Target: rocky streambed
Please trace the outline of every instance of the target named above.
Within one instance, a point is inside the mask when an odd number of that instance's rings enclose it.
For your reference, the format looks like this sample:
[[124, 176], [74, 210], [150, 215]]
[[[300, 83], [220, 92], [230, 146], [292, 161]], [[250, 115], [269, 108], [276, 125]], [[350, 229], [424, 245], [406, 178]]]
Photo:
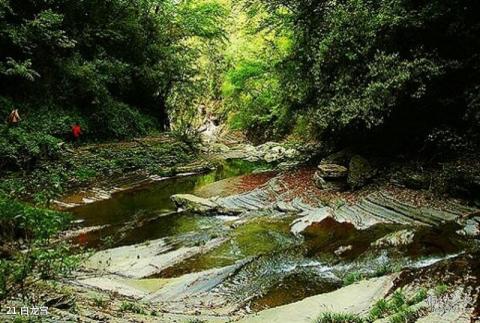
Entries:
[[[312, 322], [323, 313], [349, 313], [365, 320], [389, 321], [400, 315], [410, 315], [407, 321], [444, 322], [470, 322], [479, 312], [479, 233], [480, 215], [477, 209], [455, 200], [424, 201], [419, 197], [422, 193], [382, 185], [363, 189], [357, 192], [335, 192], [315, 186], [315, 167], [301, 166], [290, 170], [278, 171], [236, 160], [228, 172], [215, 172], [204, 175], [179, 178], [138, 187], [114, 195], [109, 199], [78, 207], [72, 210], [84, 227], [82, 234], [74, 236], [73, 241], [96, 249], [69, 284], [82, 291], [94, 291], [113, 301], [109, 309], [96, 309], [102, 319], [113, 321], [182, 322], [195, 319], [207, 321], [282, 322]], [[388, 305], [392, 297], [405, 298], [402, 307], [385, 309], [375, 316], [371, 313], [383, 302]], [[115, 309], [126, 303], [133, 304], [119, 315]], [[92, 306], [85, 309], [84, 316], [92, 319]], [[274, 153], [294, 155], [292, 151], [274, 149]], [[229, 155], [243, 157], [240, 152], [230, 150]], [[423, 297], [410, 301], [421, 291]], [[284, 162], [276, 157], [277, 165]]]

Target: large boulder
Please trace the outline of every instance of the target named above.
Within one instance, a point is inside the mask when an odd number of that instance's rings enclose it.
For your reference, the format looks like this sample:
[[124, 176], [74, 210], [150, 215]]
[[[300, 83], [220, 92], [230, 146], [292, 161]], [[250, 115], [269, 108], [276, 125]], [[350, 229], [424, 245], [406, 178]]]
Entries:
[[325, 180], [319, 173], [318, 170], [314, 175], [314, 176], [313, 180], [316, 187], [322, 190], [333, 191], [343, 191], [347, 189], [348, 185], [345, 179], [346, 178], [334, 179]]
[[352, 189], [358, 189], [366, 185], [374, 176], [376, 172], [371, 165], [366, 159], [359, 155], [356, 155], [351, 158], [349, 165], [349, 172], [347, 181], [349, 185]]
[[238, 215], [247, 209], [259, 209], [253, 206], [252, 201], [248, 200], [248, 194], [235, 195], [225, 198], [210, 198], [208, 199], [189, 194], [178, 194], [172, 196], [171, 199], [178, 208], [198, 214], [215, 216], [217, 215], [236, 216]]
[[348, 174], [348, 169], [343, 166], [335, 164], [321, 164], [318, 167], [318, 171], [314, 175], [313, 181], [317, 187], [323, 190], [343, 190], [348, 186], [346, 181]]
[[264, 160], [268, 163], [272, 163], [280, 160], [284, 157], [281, 154], [272, 152], [267, 152], [264, 157]]
[[432, 174], [429, 172], [425, 172], [418, 168], [411, 165], [392, 165], [391, 168], [392, 170], [399, 169], [392, 173], [390, 180], [391, 183], [398, 186], [416, 190], [427, 189], [431, 186], [432, 182]]
[[326, 157], [321, 160], [320, 164], [336, 164], [344, 166], [348, 166], [349, 162], [351, 159], [355, 154], [351, 148], [346, 148], [342, 150], [332, 154]]
[[321, 164], [318, 166], [318, 170], [317, 172], [319, 176], [326, 180], [338, 179], [347, 178], [348, 174], [348, 170], [346, 167], [336, 164]]
[[457, 233], [462, 235], [476, 238], [480, 237], [480, 212], [476, 212], [471, 215], [460, 220], [459, 223], [462, 227], [461, 229], [457, 231]]
[[290, 148], [285, 151], [285, 157], [289, 159], [294, 159], [300, 156], [301, 155], [298, 150], [291, 148]]
[[217, 211], [219, 207], [218, 204], [214, 203], [213, 201], [192, 195], [188, 194], [179, 194], [177, 195], [173, 195], [171, 198], [177, 207], [186, 210], [196, 213], [213, 213]]
[[405, 246], [413, 243], [415, 235], [414, 231], [408, 229], [404, 229], [399, 231], [388, 234], [372, 243], [371, 242], [371, 246], [379, 248], [394, 247]]

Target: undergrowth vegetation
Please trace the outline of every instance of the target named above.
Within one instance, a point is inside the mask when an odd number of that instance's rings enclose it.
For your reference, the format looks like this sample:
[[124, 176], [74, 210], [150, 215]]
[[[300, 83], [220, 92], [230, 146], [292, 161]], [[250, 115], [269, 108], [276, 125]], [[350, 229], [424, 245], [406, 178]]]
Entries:
[[49, 160], [40, 160], [31, 171], [21, 172], [6, 172], [0, 185], [0, 192], [11, 197], [21, 197], [25, 199], [32, 200], [37, 204], [48, 205], [52, 199], [72, 188], [85, 186], [99, 180], [114, 176], [120, 176], [125, 173], [142, 170], [152, 174], [165, 175], [175, 171], [175, 167], [190, 162], [194, 157], [194, 152], [187, 144], [170, 139], [165, 141], [155, 142], [143, 142], [139, 141], [118, 145], [114, 144], [101, 146], [94, 146], [90, 149], [86, 147], [75, 151], [64, 149], [56, 156], [53, 163]]
[[[68, 227], [70, 218], [68, 214], [45, 209], [53, 199], [71, 189], [86, 186], [98, 181], [140, 170], [151, 174], [170, 175], [176, 173], [176, 167], [192, 161], [195, 155], [187, 144], [166, 138], [158, 142], [133, 142], [122, 144], [112, 144], [101, 146], [84, 147], [76, 150], [67, 149], [54, 140], [54, 152], [35, 142], [28, 142], [28, 149], [35, 154], [36, 158], [26, 159], [13, 155], [8, 155], [9, 161], [14, 162], [20, 171], [3, 172], [0, 186], [0, 299], [9, 296], [12, 292], [23, 293], [24, 287], [39, 279], [49, 280], [68, 275], [79, 263], [80, 257], [72, 253], [67, 242], [56, 242], [52, 244], [52, 239], [58, 236], [59, 232]], [[21, 129], [16, 128], [8, 130], [21, 133]], [[19, 201], [28, 200], [29, 204]]]
[[379, 300], [372, 306], [368, 315], [364, 316], [348, 313], [340, 313], [330, 312], [322, 313], [319, 317], [314, 320], [314, 323], [370, 323], [380, 319], [386, 319], [387, 322], [394, 323], [405, 323], [414, 322], [419, 318], [422, 311], [418, 304], [419, 304], [428, 298], [428, 294], [427, 290], [421, 288], [412, 296], [409, 299], [402, 290], [397, 290], [388, 298]]
[[2, 243], [0, 251], [0, 300], [12, 293], [18, 294], [23, 292], [24, 287], [36, 279], [53, 279], [67, 274], [77, 265], [79, 258], [70, 254], [69, 247], [66, 243], [57, 243], [53, 246], [50, 242], [52, 237], [69, 224], [69, 215], [62, 213], [25, 205], [10, 198], [0, 195], [0, 239]]

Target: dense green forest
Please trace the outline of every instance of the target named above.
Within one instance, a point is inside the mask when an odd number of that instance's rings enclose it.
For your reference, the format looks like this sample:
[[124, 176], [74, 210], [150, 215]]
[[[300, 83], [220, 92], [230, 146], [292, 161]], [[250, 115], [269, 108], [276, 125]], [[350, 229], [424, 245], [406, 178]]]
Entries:
[[[19, 108], [25, 118], [24, 127], [15, 134], [18, 138], [1, 138], [10, 142], [28, 140], [22, 137], [34, 132], [65, 139], [71, 123], [80, 120], [90, 140], [132, 137], [170, 128], [170, 121], [188, 123], [198, 104], [204, 104], [236, 129], [245, 129], [259, 141], [281, 138], [290, 135], [328, 140], [336, 144], [371, 142], [381, 137], [380, 145], [408, 136], [408, 146], [414, 139], [419, 145], [427, 140], [465, 142], [467, 130], [478, 131], [479, 109], [479, 37], [478, 4], [473, 1], [318, 1], [265, 1], [255, 0], [231, 3], [227, 1], [28, 1], [16, 2], [4, 0], [0, 3], [0, 109], [5, 118], [12, 108]], [[51, 141], [50, 137], [34, 136], [28, 139]]]
[[[252, 131], [273, 127], [277, 134], [294, 133], [330, 140], [339, 145], [370, 143], [399, 148], [397, 144], [417, 147], [428, 141], [433, 141], [431, 145], [452, 143], [445, 150], [466, 144], [478, 132], [479, 118], [479, 64], [480, 40], [478, 36], [480, 25], [478, 16], [479, 6], [475, 1], [394, 1], [248, 1], [249, 14], [260, 19], [257, 29], [273, 34], [274, 40], [268, 43], [275, 54], [266, 52], [263, 58], [257, 54], [256, 59], [243, 61], [229, 77], [237, 82], [235, 89], [240, 90], [243, 97], [252, 98], [239, 103], [243, 115]], [[259, 86], [252, 92], [255, 81], [265, 88]], [[282, 36], [287, 39], [281, 47]]]
[[[19, 108], [25, 124], [9, 138], [2, 137], [2, 148], [8, 142], [25, 144], [29, 141], [51, 142], [53, 138], [41, 136], [47, 134], [64, 141], [69, 133], [71, 124], [78, 121], [82, 124], [88, 139], [96, 140], [131, 137], [145, 135], [153, 130], [165, 130], [168, 126], [167, 108], [171, 105], [176, 89], [191, 83], [197, 72], [195, 63], [202, 50], [203, 45], [222, 36], [221, 21], [225, 10], [221, 5], [213, 2], [189, 1], [90, 1], [0, 1], [0, 110], [5, 119], [12, 108]], [[196, 38], [201, 39], [201, 45], [189, 45]]]

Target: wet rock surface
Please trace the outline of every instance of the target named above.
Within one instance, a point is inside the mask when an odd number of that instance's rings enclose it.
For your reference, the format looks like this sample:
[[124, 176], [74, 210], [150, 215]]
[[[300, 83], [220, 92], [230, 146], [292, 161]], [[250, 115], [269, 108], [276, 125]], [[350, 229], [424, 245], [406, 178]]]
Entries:
[[386, 296], [393, 286], [393, 277], [387, 276], [385, 277], [372, 279], [350, 286], [345, 287], [333, 292], [310, 297], [298, 302], [263, 311], [240, 320], [240, 322], [310, 322], [322, 312], [332, 312], [345, 313], [345, 312], [357, 314], [367, 311], [372, 304]]
[[415, 232], [411, 230], [406, 229], [404, 230], [398, 231], [387, 235], [371, 244], [374, 247], [381, 248], [390, 247], [403, 246], [408, 245], [412, 243], [415, 235]]
[[311, 156], [317, 152], [320, 148], [319, 144], [314, 143], [308, 144], [292, 144], [286, 145], [281, 143], [269, 142], [256, 146], [239, 142], [235, 142], [234, 144], [226, 145], [223, 143], [219, 142], [212, 145], [209, 149], [209, 153], [220, 157], [223, 159], [243, 159], [255, 162], [262, 161], [269, 163], [280, 164], [284, 163], [285, 168], [295, 167], [309, 160]]
[[175, 248], [163, 239], [152, 241], [139, 245], [127, 246], [101, 251], [89, 258], [85, 265], [86, 269], [94, 269], [123, 277], [134, 278], [144, 278], [161, 271], [161, 270], [190, 257], [195, 254], [205, 252], [222, 244], [225, 240], [221, 238], [208, 241], [205, 245], [199, 246]]
[[[310, 322], [323, 311], [334, 311], [365, 315], [376, 302], [387, 297], [400, 288], [415, 291], [422, 286], [432, 291], [444, 280], [438, 274], [444, 271], [449, 273], [446, 283], [456, 286], [449, 297], [462, 303], [458, 310], [442, 313], [432, 305], [422, 316], [423, 321], [471, 316], [479, 296], [474, 287], [477, 268], [474, 261], [478, 243], [478, 217], [476, 209], [453, 201], [444, 201], [443, 207], [405, 202], [387, 190], [377, 189], [347, 200], [348, 193], [335, 193], [333, 202], [326, 203], [320, 198], [324, 192], [314, 187], [308, 172], [305, 181], [290, 170], [264, 180], [243, 192], [228, 195], [201, 197], [193, 195], [194, 189], [161, 196], [172, 206], [167, 216], [161, 213], [141, 227], [129, 229], [127, 235], [139, 235], [146, 228], [154, 226], [153, 232], [162, 232], [162, 237], [143, 243], [133, 243], [97, 252], [87, 262], [74, 283], [83, 288], [116, 293], [163, 311], [162, 318], [166, 323], [194, 316], [210, 321], [242, 318], [244, 322]], [[347, 166], [353, 156], [349, 155], [345, 165], [322, 164], [322, 178], [348, 180]], [[286, 180], [289, 176], [298, 178], [308, 189], [305, 194], [298, 194]], [[273, 154], [260, 158], [275, 159], [277, 155], [295, 155], [293, 151], [275, 149], [270, 143], [263, 148]], [[443, 308], [449, 309], [455, 301], [445, 301]], [[460, 278], [466, 271], [469, 277]], [[159, 209], [158, 204], [147, 204]]]
[[217, 213], [221, 213], [220, 206], [216, 203], [210, 200], [198, 197], [194, 195], [188, 194], [180, 194], [172, 196], [172, 200], [178, 208], [191, 211], [196, 213], [211, 214]]

